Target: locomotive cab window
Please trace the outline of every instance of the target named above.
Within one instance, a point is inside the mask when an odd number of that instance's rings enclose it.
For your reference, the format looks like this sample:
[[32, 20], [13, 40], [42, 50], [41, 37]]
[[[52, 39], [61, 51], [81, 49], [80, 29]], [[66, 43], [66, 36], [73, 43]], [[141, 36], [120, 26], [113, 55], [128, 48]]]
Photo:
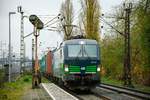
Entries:
[[82, 57], [82, 50], [81, 45], [68, 45], [68, 57]]
[[83, 50], [83, 56], [86, 57], [97, 57], [97, 46], [95, 45], [84, 45]]
[[96, 52], [98, 52], [97, 48], [98, 50], [97, 45], [91, 44], [79, 44], [81, 45], [77, 44], [74, 44], [66, 46], [68, 47], [68, 57], [95, 57], [93, 58], [98, 57], [98, 53]]

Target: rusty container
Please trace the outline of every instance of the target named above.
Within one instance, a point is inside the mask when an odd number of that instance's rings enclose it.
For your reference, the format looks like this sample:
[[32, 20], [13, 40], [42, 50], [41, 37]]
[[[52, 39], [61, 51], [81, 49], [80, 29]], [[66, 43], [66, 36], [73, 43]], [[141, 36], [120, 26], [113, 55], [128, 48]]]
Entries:
[[50, 51], [49, 50], [46, 56], [46, 74], [51, 75], [52, 75], [52, 52]]

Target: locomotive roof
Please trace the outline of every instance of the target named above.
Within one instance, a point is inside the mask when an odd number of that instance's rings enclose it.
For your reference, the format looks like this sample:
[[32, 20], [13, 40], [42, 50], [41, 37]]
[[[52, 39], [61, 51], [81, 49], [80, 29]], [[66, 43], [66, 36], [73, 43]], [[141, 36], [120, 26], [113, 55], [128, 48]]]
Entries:
[[64, 44], [83, 44], [81, 43], [86, 44], [97, 44], [97, 41], [96, 40], [86, 39], [71, 39], [73, 40], [68, 40], [64, 41]]

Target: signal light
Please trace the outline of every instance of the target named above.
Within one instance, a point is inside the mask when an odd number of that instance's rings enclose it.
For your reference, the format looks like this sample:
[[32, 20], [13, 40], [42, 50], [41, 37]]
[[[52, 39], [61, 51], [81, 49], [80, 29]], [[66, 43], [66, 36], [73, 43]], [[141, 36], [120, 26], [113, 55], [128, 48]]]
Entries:
[[43, 29], [44, 25], [42, 21], [35, 15], [30, 15], [29, 20], [34, 26], [35, 27], [38, 29]]

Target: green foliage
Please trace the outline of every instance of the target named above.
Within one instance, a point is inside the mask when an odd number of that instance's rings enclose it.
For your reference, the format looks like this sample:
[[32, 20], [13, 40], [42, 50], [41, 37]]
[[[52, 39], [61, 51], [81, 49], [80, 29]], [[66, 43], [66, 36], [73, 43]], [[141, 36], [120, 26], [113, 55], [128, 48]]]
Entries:
[[4, 83], [4, 78], [5, 76], [4, 69], [0, 69], [0, 88], [3, 87]]
[[28, 77], [30, 76], [26, 77], [22, 80], [25, 82], [29, 82], [30, 81], [30, 77]]
[[150, 3], [148, 0], [143, 0], [137, 4], [137, 6], [136, 10], [133, 11], [133, 15], [132, 19], [134, 22], [135, 23], [131, 29], [132, 33], [131, 35], [132, 39], [132, 61], [133, 73], [132, 73], [134, 77], [133, 76], [134, 81], [141, 84], [150, 85], [149, 81], [150, 81], [150, 49], [150, 9], [149, 11], [150, 5], [149, 7]]
[[[150, 86], [150, 8], [150, 4], [149, 0], [141, 0], [143, 1], [139, 1], [133, 6], [136, 7], [136, 8], [132, 10], [131, 17], [131, 31], [130, 35], [131, 39], [131, 64], [132, 79], [134, 83], [142, 84], [145, 85]], [[102, 65], [105, 69], [106, 71], [105, 76], [107, 76], [110, 78], [116, 79], [118, 80], [122, 78], [123, 71], [124, 45], [124, 37], [119, 37], [116, 35], [113, 36], [115, 37], [109, 36], [107, 36], [103, 39], [102, 44]], [[124, 24], [123, 23], [123, 22], [118, 23], [117, 28], [118, 30], [122, 30]]]
[[114, 79], [113, 79], [110, 77], [102, 77], [101, 81], [104, 83], [115, 85], [120, 86], [122, 86], [123, 81], [118, 80]]
[[106, 76], [108, 76], [112, 78], [116, 78], [119, 79], [117, 78], [121, 79], [122, 77], [123, 60], [123, 42], [122, 37], [120, 37], [113, 39], [111, 37], [107, 37], [107, 40], [106, 38], [102, 41], [101, 45], [102, 44], [101, 48], [102, 48], [101, 52], [102, 56], [101, 55], [102, 61], [102, 65], [106, 70]]
[[50, 81], [44, 77], [42, 77], [42, 83], [50, 83]]
[[[11, 100], [20, 100], [22, 96], [24, 93], [24, 92], [27, 88], [31, 87], [32, 81], [32, 76], [30, 75], [24, 75], [24, 76], [19, 78], [16, 82], [6, 83], [5, 83], [3, 88], [0, 89], [0, 92], [1, 96], [6, 96], [6, 99]], [[29, 81], [26, 81], [27, 80]]]

